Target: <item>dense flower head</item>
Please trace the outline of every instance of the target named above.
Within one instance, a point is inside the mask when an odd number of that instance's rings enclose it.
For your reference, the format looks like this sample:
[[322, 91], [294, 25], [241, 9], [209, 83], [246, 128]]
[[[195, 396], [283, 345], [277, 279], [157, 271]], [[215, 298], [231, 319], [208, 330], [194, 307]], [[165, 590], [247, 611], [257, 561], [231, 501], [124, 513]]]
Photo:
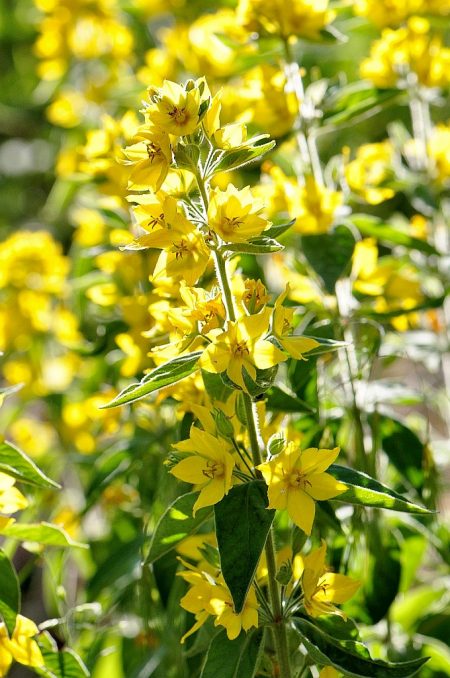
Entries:
[[391, 26], [397, 26], [401, 24], [409, 17], [415, 15], [440, 14], [445, 15], [449, 13], [448, 4], [439, 0], [356, 0], [353, 4], [354, 11], [358, 14], [366, 17], [371, 21], [380, 27]]

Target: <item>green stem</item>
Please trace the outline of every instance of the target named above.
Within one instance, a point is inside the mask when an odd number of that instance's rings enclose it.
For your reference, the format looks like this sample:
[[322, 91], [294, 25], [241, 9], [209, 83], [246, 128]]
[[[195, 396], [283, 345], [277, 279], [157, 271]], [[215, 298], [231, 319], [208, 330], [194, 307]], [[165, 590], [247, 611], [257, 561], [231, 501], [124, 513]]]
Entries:
[[[268, 584], [269, 598], [273, 622], [273, 633], [280, 671], [280, 675], [284, 678], [291, 678], [291, 672], [285, 622], [282, 609], [280, 593], [276, 576], [277, 571], [276, 562], [273, 527], [269, 533], [265, 547], [268, 576]], [[259, 441], [257, 418], [251, 398], [248, 394], [244, 392], [243, 396], [250, 444], [254, 467], [263, 462]], [[235, 322], [236, 316], [233, 297], [227, 274], [225, 261], [219, 252], [214, 253], [219, 284], [221, 288], [228, 319]]]

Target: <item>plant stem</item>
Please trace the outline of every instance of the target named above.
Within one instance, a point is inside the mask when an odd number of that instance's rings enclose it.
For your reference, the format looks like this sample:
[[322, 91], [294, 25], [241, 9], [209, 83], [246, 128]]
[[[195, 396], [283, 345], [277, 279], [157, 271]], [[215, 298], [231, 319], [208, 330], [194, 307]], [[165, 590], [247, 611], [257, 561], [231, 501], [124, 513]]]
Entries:
[[[285, 678], [291, 678], [291, 673], [285, 621], [283, 614], [279, 587], [276, 578], [277, 571], [274, 538], [274, 530], [273, 525], [269, 532], [265, 548], [268, 576], [268, 585], [269, 599], [273, 624], [272, 628], [281, 677]], [[221, 290], [228, 321], [235, 322], [237, 316], [226, 265], [226, 261], [218, 251], [213, 252], [218, 282]], [[245, 393], [243, 395], [251, 451], [254, 467], [258, 466], [263, 461], [260, 447], [257, 414], [254, 410], [252, 400], [249, 394]], [[206, 214], [208, 206], [208, 197], [206, 184], [202, 177], [197, 172], [196, 177]]]

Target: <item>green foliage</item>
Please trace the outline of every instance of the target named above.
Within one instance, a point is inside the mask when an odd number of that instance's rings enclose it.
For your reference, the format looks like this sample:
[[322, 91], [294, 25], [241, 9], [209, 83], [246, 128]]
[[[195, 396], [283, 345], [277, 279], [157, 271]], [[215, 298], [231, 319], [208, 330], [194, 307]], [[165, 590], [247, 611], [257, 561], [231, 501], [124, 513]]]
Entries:
[[251, 481], [233, 488], [215, 507], [214, 513], [222, 574], [233, 598], [235, 609], [238, 614], [242, 609], [257, 566], [262, 553], [275, 512], [267, 509], [267, 495], [266, 486], [263, 481]]
[[214, 637], [208, 650], [203, 668], [201, 674], [201, 678], [243, 678], [253, 678], [256, 674], [264, 633], [263, 629], [259, 629], [249, 633], [242, 632], [235, 640], [229, 640], [224, 629]]
[[16, 617], [20, 610], [20, 600], [21, 596], [19, 582], [14, 568], [5, 552], [0, 549], [0, 613], [10, 637], [14, 631], [16, 623]]
[[0, 471], [22, 482], [30, 484], [34, 486], [45, 488], [57, 488], [61, 487], [57, 483], [46, 476], [31, 459], [15, 446], [7, 441], [2, 441], [0, 444]]

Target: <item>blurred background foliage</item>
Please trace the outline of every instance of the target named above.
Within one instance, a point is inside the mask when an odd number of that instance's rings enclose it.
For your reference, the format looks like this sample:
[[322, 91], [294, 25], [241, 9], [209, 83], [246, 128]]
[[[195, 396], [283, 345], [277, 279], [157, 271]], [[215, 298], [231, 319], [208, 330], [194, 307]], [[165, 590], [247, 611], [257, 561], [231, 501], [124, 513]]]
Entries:
[[[292, 129], [297, 119], [293, 95], [280, 64], [285, 57], [281, 41], [270, 35], [254, 41], [236, 22], [233, 1], [3, 0], [0, 3], [0, 348], [4, 386], [20, 385], [0, 410], [1, 431], [64, 487], [62, 491], [35, 489], [18, 521], [50, 520], [90, 549], [21, 545], [6, 536], [5, 549], [13, 559], [23, 590], [23, 613], [49, 629], [59, 645], [74, 648], [94, 678], [195, 677], [212, 630], [206, 627], [185, 651], [178, 642], [183, 632], [191, 625], [178, 604], [185, 583], [174, 576], [178, 564], [173, 550], [149, 568], [141, 566], [150, 535], [166, 506], [179, 494], [179, 483], [168, 475], [162, 464], [172, 443], [186, 435], [193, 417], [189, 402], [202, 402], [202, 386], [190, 378], [180, 387], [124, 409], [100, 410], [123, 387], [154, 364], [148, 352], [165, 330], [157, 314], [159, 301], [149, 280], [157, 254], [120, 251], [132, 237], [126, 201], [126, 169], [116, 161], [139, 122], [138, 111], [148, 86], [206, 75], [213, 90], [223, 87], [223, 122], [245, 121], [252, 132], [269, 132], [278, 141], [274, 151], [264, 162], [231, 174], [237, 185], [257, 184], [270, 218], [299, 217], [294, 236], [286, 236], [286, 253], [267, 261], [241, 256], [242, 270], [279, 292], [280, 279], [291, 284], [291, 301], [299, 305], [316, 336], [351, 339], [354, 345], [348, 376], [342, 375], [342, 363], [329, 356], [291, 362], [282, 383], [271, 391], [273, 426], [289, 401], [293, 423], [305, 446], [340, 444], [350, 462], [440, 512], [436, 519], [399, 516], [375, 511], [339, 513], [329, 504], [320, 512], [317, 529], [327, 538], [335, 565], [365, 581], [364, 587], [347, 608], [375, 655], [394, 660], [430, 655], [431, 661], [419, 673], [424, 678], [449, 676], [448, 375], [448, 239], [450, 130], [448, 123], [448, 49], [440, 52], [447, 69], [447, 81], [425, 85], [433, 125], [427, 140], [432, 169], [421, 165], [410, 119], [411, 91], [389, 84], [388, 87], [360, 78], [360, 66], [386, 24], [370, 2], [337, 2], [333, 33], [291, 45], [294, 59], [304, 71], [306, 94], [315, 117], [310, 122], [327, 182], [327, 196], [316, 194], [316, 205], [296, 186], [299, 165]], [[450, 34], [444, 1], [428, 12], [429, 32], [441, 36], [444, 45]], [[371, 450], [361, 459], [358, 437], [370, 431]], [[32, 674], [24, 667], [13, 667], [12, 676]], [[288, 526], [280, 524], [281, 542]]]

